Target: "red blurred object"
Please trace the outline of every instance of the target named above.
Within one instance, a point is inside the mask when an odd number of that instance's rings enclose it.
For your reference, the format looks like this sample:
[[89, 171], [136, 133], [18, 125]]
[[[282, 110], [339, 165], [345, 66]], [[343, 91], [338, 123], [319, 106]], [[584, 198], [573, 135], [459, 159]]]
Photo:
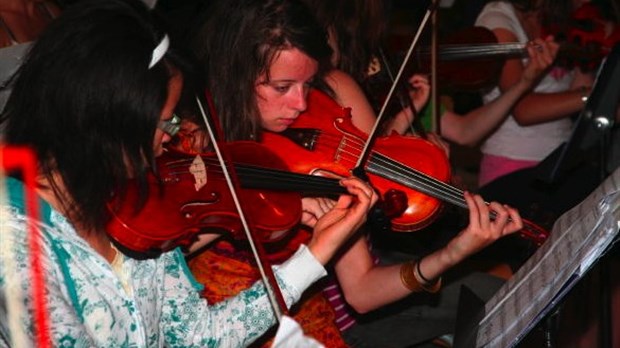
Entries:
[[[31, 259], [31, 272], [34, 319], [37, 347], [52, 347], [51, 342], [49, 318], [45, 298], [45, 281], [43, 275], [43, 271], [41, 257], [41, 234], [39, 230], [35, 228], [36, 223], [28, 223], [28, 229], [29, 243]], [[25, 188], [25, 208], [26, 216], [32, 221], [40, 221], [40, 214], [38, 202], [38, 197], [35, 190], [36, 186], [37, 166], [36, 156], [29, 148], [17, 147], [6, 147], [0, 146], [0, 176], [9, 171], [17, 171], [21, 172]], [[8, 301], [12, 299], [5, 299]]]

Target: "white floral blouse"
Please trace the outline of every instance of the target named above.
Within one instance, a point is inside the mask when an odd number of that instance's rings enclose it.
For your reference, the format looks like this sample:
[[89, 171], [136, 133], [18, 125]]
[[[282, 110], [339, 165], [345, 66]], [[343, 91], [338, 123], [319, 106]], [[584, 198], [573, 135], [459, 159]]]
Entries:
[[[210, 306], [199, 294], [200, 286], [191, 275], [179, 249], [166, 253], [155, 259], [140, 261], [123, 256], [114, 268], [82, 239], [64, 217], [41, 200], [41, 221], [38, 225], [42, 239], [41, 257], [44, 271], [46, 310], [49, 315], [50, 329], [53, 347], [237, 347], [246, 346], [272, 326], [275, 320], [262, 283], [258, 283], [230, 300]], [[0, 347], [11, 345], [36, 345], [31, 292], [32, 282], [26, 220], [24, 213], [21, 182], [10, 178], [6, 182], [9, 189], [9, 203], [5, 204], [0, 201]], [[317, 279], [325, 275], [325, 270], [304, 246], [286, 263], [274, 268], [285, 299], [289, 306], [300, 298], [302, 292]]]

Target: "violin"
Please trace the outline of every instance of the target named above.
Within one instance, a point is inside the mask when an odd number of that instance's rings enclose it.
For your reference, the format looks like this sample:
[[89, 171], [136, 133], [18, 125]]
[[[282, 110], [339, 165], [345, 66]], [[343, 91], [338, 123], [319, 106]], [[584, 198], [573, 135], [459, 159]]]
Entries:
[[[496, 85], [506, 59], [523, 57], [527, 57], [527, 43], [498, 43], [496, 38], [492, 31], [484, 27], [475, 26], [462, 29], [442, 41], [437, 50], [437, 58], [438, 64], [436, 73], [438, 84], [441, 88], [452, 91], [480, 91]], [[586, 65], [598, 65], [607, 54], [613, 45], [607, 48], [602, 45], [584, 44], [586, 40], [579, 40], [575, 36], [570, 40], [561, 40], [557, 58], [561, 65], [568, 68]], [[420, 47], [407, 65], [407, 76], [416, 73], [431, 73], [431, 51], [429, 47]], [[578, 32], [573, 30], [571, 36]], [[545, 35], [558, 33], [549, 32]]]
[[[364, 166], [369, 181], [381, 195], [384, 213], [389, 218], [393, 231], [406, 232], [416, 231], [430, 224], [440, 214], [442, 202], [447, 202], [463, 208], [468, 208], [461, 190], [448, 184], [451, 175], [449, 162], [445, 154], [440, 148], [428, 141], [417, 137], [407, 137], [393, 134], [389, 136], [377, 138], [370, 155]], [[281, 133], [265, 132], [261, 142], [284, 159], [292, 171], [330, 177], [350, 175], [362, 151], [367, 135], [355, 127], [351, 121], [350, 109], [341, 107], [332, 99], [318, 90], [311, 90], [308, 96], [308, 107], [287, 130]], [[540, 245], [548, 237], [548, 232], [529, 222], [525, 222], [525, 226], [521, 233]], [[289, 150], [296, 147], [296, 151]]]
[[[245, 239], [244, 231], [221, 168], [213, 153], [192, 155], [168, 149], [164, 154], [156, 159], [157, 170], [159, 178], [152, 174], [148, 177], [149, 197], [140, 210], [134, 210], [139, 198], [137, 184], [129, 185], [124, 197], [118, 197], [109, 204], [112, 217], [108, 225], [108, 233], [117, 246], [135, 258], [149, 258], [180, 246], [186, 248], [196, 241], [199, 235], [206, 233], [228, 233], [237, 239]], [[285, 162], [267, 148], [253, 141], [242, 141], [226, 144], [241, 184], [240, 198], [252, 208], [246, 211], [260, 242], [277, 242], [297, 225], [301, 217], [301, 192], [308, 194], [341, 194], [346, 192], [336, 179], [309, 176], [288, 171]]]
[[604, 56], [605, 58], [611, 51], [615, 44], [620, 43], [620, 26], [608, 19], [604, 18], [603, 14], [599, 6], [591, 2], [587, 2], [574, 11], [571, 18], [569, 27], [563, 32], [552, 29], [545, 29], [552, 34], [561, 37], [567, 42], [582, 47], [590, 51], [600, 53], [596, 59], [589, 59], [580, 56], [574, 57], [566, 56], [558, 58], [566, 65], [571, 66], [578, 66], [585, 71], [592, 71], [596, 69]]

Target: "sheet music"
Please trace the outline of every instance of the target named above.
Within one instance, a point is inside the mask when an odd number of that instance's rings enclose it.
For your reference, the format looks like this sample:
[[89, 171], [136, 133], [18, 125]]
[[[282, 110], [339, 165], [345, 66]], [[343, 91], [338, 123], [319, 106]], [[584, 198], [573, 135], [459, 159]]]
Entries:
[[553, 307], [574, 284], [610, 246], [620, 229], [620, 169], [616, 169], [610, 176], [581, 203], [561, 216], [554, 225], [550, 237], [519, 270], [485, 305], [485, 315], [478, 325], [476, 347], [511, 347], [516, 345], [546, 311]]

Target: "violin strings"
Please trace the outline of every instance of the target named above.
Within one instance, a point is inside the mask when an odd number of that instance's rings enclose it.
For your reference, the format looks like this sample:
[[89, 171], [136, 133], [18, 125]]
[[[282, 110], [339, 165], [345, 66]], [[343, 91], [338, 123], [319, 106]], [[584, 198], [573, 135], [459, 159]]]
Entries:
[[[382, 164], [386, 170], [397, 175], [400, 175], [404, 185], [409, 186], [404, 182], [409, 182], [413, 186], [419, 187], [419, 190], [424, 193], [427, 189], [430, 195], [466, 209], [468, 208], [466, 202], [463, 197], [463, 191], [439, 181], [434, 178], [423, 173], [410, 168], [396, 161], [376, 152], [370, 162], [376, 157]], [[538, 227], [533, 226], [531, 222], [524, 220], [522, 229], [540, 238], [542, 233]], [[425, 184], [415, 185], [415, 181], [405, 180], [411, 177], [415, 177], [419, 180]], [[492, 220], [497, 219], [497, 213], [491, 210], [489, 214]], [[389, 165], [393, 169], [388, 169]], [[490, 203], [484, 202], [488, 205]], [[371, 171], [369, 165], [369, 171]], [[379, 173], [374, 173], [378, 175]], [[446, 195], [444, 194], [450, 192]]]
[[[391, 179], [405, 186], [427, 194], [433, 197], [456, 205], [461, 207], [468, 208], [463, 197], [463, 191], [407, 166], [375, 151], [374, 150], [368, 164], [369, 171], [375, 170], [374, 174], [384, 177], [388, 176], [387, 179]], [[348, 154], [356, 158], [361, 150], [360, 145], [364, 141], [356, 137], [345, 135], [344, 137], [327, 133], [321, 133], [321, 139], [325, 138], [330, 145], [337, 143], [338, 146], [330, 147], [339, 149], [337, 156], [344, 154]], [[335, 139], [345, 139], [343, 140], [333, 141]]]
[[[449, 44], [441, 45], [438, 50], [438, 55], [441, 60], [461, 59], [474, 58], [486, 55], [500, 55], [519, 54], [524, 52], [525, 45], [521, 43], [503, 43], [487, 44], [482, 43], [478, 44], [463, 45], [459, 44]], [[426, 54], [430, 54], [430, 49], [425, 49], [420, 52]]]
[[[286, 187], [290, 189], [297, 188], [305, 192], [338, 193], [344, 193], [345, 189], [339, 185], [339, 180], [331, 178], [302, 174], [292, 173], [284, 171], [265, 170], [263, 167], [241, 165], [239, 172], [243, 179], [247, 177], [255, 179], [257, 183], [263, 183], [276, 178], [275, 182], [276, 184], [275, 188], [282, 189]], [[282, 185], [285, 183], [291, 186]]]
[[[466, 209], [468, 208], [463, 196], [463, 191], [424, 173], [407, 166], [376, 151], [373, 151], [367, 169], [372, 173], [441, 200]], [[273, 181], [280, 184], [273, 187], [282, 189], [301, 190], [307, 189], [312, 192], [323, 193], [343, 193], [344, 191], [336, 179], [321, 177], [305, 174], [299, 174], [278, 170], [243, 164], [235, 164], [241, 178], [247, 185], [265, 186], [264, 182]], [[322, 132], [321, 139], [318, 144], [337, 149], [336, 157], [333, 161], [355, 163], [363, 142], [359, 137], [347, 135], [343, 136]], [[219, 173], [219, 164], [214, 159], [203, 156], [203, 160], [215, 173]], [[169, 162], [177, 165], [190, 166], [194, 158]], [[494, 211], [490, 211], [491, 218], [495, 219], [497, 215]], [[176, 173], [190, 174], [189, 170]], [[524, 228], [528, 228], [528, 224], [524, 224]]]
[[[391, 179], [406, 186], [427, 194], [431, 196], [466, 209], [468, 208], [466, 202], [463, 197], [463, 191], [439, 181], [434, 178], [423, 173], [412, 169], [402, 164], [379, 153], [374, 153], [369, 162], [370, 162], [368, 169], [375, 174]], [[537, 239], [544, 237], [544, 233], [542, 233], [538, 227], [533, 226], [531, 222], [524, 220], [522, 230], [528, 231], [530, 235]], [[497, 214], [494, 210], [489, 212], [491, 220], [497, 219]], [[381, 172], [375, 167], [379, 167], [393, 175], [381, 175], [386, 173]], [[383, 167], [374, 163], [373, 159], [378, 160], [375, 162], [381, 162]], [[419, 181], [407, 180], [411, 177], [416, 177]]]
[[368, 164], [368, 168], [369, 172], [382, 176], [387, 176], [393, 180], [403, 185], [414, 189], [438, 199], [466, 208], [467, 206], [463, 198], [463, 191], [459, 190], [452, 186], [446, 184], [426, 174], [406, 166], [377, 152], [374, 152]]
[[[286, 171], [245, 164], [235, 164], [236, 169], [242, 182], [248, 185], [257, 186], [262, 188], [283, 189], [289, 190], [294, 189], [314, 192], [329, 193], [341, 193], [345, 192], [344, 188], [339, 185], [338, 179], [294, 173]], [[168, 173], [172, 175], [179, 175], [184, 174], [191, 175], [189, 168], [194, 159], [184, 159], [175, 161], [169, 162], [168, 168], [179, 168], [175, 171], [168, 170]], [[219, 164], [214, 160], [210, 158], [204, 159], [206, 166], [211, 173], [222, 174]], [[275, 183], [270, 187], [266, 187], [265, 183], [271, 182]]]
[[[377, 175], [394, 181], [405, 186], [426, 194], [430, 196], [463, 208], [468, 209], [467, 203], [464, 198], [464, 192], [456, 187], [452, 186], [424, 173], [409, 167], [376, 151], [373, 151], [367, 169], [372, 173]], [[354, 147], [353, 144], [361, 142], [358, 138], [345, 135], [344, 140], [340, 146], [334, 148], [340, 148], [342, 153], [350, 154], [355, 157], [352, 150], [343, 150], [349, 148], [361, 151], [361, 149]], [[531, 232], [534, 234], [540, 234], [537, 229], [533, 228], [525, 220], [523, 229]], [[323, 133], [327, 139], [332, 138], [343, 138], [338, 136], [327, 133]], [[491, 210], [490, 217], [493, 220], [497, 218], [497, 213]]]

